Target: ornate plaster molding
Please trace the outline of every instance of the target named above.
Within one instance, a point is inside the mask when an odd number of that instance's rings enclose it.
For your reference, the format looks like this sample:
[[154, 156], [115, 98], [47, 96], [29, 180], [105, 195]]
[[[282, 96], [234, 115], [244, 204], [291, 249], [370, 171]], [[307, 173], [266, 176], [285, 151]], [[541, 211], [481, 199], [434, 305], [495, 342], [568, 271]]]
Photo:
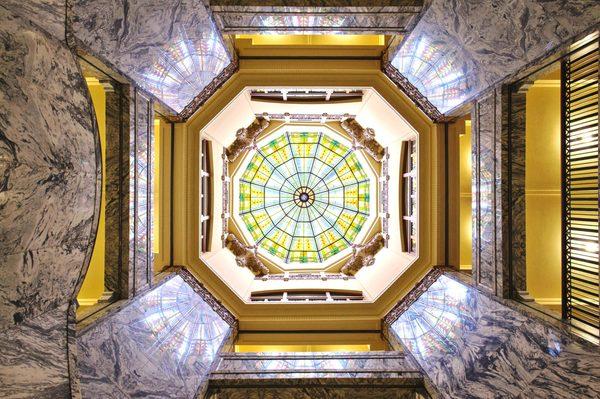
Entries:
[[384, 156], [381, 162], [382, 166], [382, 172], [380, 178], [381, 189], [380, 202], [380, 216], [382, 224], [382, 233], [385, 239], [385, 244], [386, 248], [388, 247], [389, 237], [389, 220], [390, 216], [389, 211], [389, 182], [390, 178], [389, 173], [389, 156], [390, 158], [388, 147], [386, 147]]
[[244, 150], [255, 145], [255, 140], [261, 132], [269, 126], [269, 121], [265, 118], [259, 116], [246, 128], [240, 128], [236, 133], [236, 138], [233, 143], [226, 148], [225, 153], [229, 162], [233, 162]]
[[319, 122], [324, 123], [330, 121], [341, 121], [347, 118], [354, 118], [356, 115], [342, 114], [330, 114], [326, 113], [318, 114], [293, 114], [289, 113], [277, 114], [268, 114], [266, 113], [261, 115], [271, 120], [299, 121], [302, 122]]
[[261, 276], [269, 274], [269, 271], [256, 254], [256, 247], [248, 247], [238, 240], [238, 239], [235, 235], [230, 233], [225, 240], [225, 245], [236, 257], [236, 263], [241, 267], [245, 267], [251, 270], [255, 276]]
[[348, 280], [355, 279], [355, 277], [339, 273], [326, 273], [322, 272], [318, 273], [311, 273], [307, 272], [305, 273], [294, 273], [272, 274], [262, 277], [255, 277], [255, 279], [260, 280], [281, 280], [285, 281], [292, 280], [320, 280], [324, 281], [329, 280]]
[[378, 233], [366, 244], [362, 246], [352, 246], [355, 252], [350, 260], [345, 263], [341, 270], [341, 273], [354, 276], [362, 267], [370, 266], [374, 264], [374, 257], [380, 250], [384, 248], [386, 240], [381, 233]]
[[385, 148], [379, 144], [375, 138], [373, 129], [368, 128], [364, 128], [353, 118], [348, 118], [341, 122], [341, 127], [354, 139], [356, 147], [362, 148], [376, 160], [380, 162], [382, 161], [385, 155]]

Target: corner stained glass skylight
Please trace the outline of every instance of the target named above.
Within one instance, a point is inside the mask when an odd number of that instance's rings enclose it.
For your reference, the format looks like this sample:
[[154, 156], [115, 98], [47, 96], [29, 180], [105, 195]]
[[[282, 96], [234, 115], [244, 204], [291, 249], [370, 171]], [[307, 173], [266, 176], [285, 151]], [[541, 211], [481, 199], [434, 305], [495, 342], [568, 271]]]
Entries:
[[283, 131], [265, 144], [260, 145], [245, 168], [239, 180], [239, 215], [260, 250], [287, 263], [321, 263], [351, 247], [369, 217], [370, 211], [371, 181], [356, 152], [351, 148], [323, 131], [306, 129], [306, 131]]
[[459, 105], [466, 100], [474, 93], [474, 88], [469, 78], [465, 56], [459, 52], [458, 48], [451, 48], [444, 43], [436, 42], [426, 35], [419, 35], [413, 31], [396, 55], [392, 61], [392, 65], [398, 69], [425, 97], [443, 113], [448, 111]]
[[199, 36], [190, 38], [187, 31], [180, 29], [173, 33], [173, 41], [155, 53], [154, 63], [147, 68], [140, 78], [141, 85], [176, 111], [179, 112], [217, 76], [227, 65], [230, 61], [227, 53], [216, 32], [211, 29], [204, 29]]

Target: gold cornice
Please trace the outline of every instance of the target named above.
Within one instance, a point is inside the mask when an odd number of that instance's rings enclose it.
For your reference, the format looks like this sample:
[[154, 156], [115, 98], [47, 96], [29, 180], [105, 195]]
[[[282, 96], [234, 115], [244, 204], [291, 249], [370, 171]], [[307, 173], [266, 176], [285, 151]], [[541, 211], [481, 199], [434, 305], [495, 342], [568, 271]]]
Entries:
[[[179, 130], [175, 172], [183, 174], [180, 186], [175, 186], [177, 200], [174, 224], [178, 233], [175, 242], [175, 258], [181, 260], [198, 279], [238, 318], [241, 330], [379, 330], [381, 318], [436, 264], [440, 264], [440, 223], [442, 209], [438, 187], [443, 181], [440, 158], [443, 152], [440, 148], [439, 130], [379, 69], [379, 63], [370, 61], [325, 61], [248, 60], [241, 62], [239, 71]], [[372, 87], [413, 126], [419, 135], [419, 257], [405, 271], [403, 275], [390, 283], [385, 292], [373, 302], [341, 304], [247, 304], [203, 262], [198, 258], [197, 193], [197, 168], [191, 167], [198, 162], [199, 131], [246, 87], [274, 86], [279, 85]]]

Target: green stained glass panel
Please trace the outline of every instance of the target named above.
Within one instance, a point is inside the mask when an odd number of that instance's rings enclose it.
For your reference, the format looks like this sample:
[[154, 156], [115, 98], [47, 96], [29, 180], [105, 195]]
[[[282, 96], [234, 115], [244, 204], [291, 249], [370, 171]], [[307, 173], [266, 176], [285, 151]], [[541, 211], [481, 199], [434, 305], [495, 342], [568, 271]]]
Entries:
[[294, 132], [283, 134], [259, 148], [250, 161], [240, 179], [239, 211], [243, 221], [259, 248], [287, 263], [316, 263], [321, 262], [348, 248], [361, 230], [369, 215], [369, 178], [353, 150], [325, 134], [317, 132]]

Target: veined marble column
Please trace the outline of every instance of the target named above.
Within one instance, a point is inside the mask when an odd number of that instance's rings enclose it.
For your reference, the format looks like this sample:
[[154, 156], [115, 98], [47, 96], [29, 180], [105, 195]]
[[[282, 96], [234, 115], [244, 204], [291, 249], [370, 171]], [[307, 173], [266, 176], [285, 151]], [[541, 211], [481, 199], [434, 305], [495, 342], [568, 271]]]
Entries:
[[510, 228], [511, 240], [511, 255], [513, 287], [523, 299], [528, 299], [526, 276], [526, 197], [525, 189], [526, 133], [526, 87], [522, 87], [519, 91], [511, 93], [510, 110], [510, 131], [510, 159], [511, 177], [511, 186], [507, 188], [511, 191], [511, 224]]
[[480, 288], [502, 297], [508, 296], [508, 277], [507, 248], [508, 228], [507, 219], [508, 205], [507, 201], [508, 193], [508, 144], [506, 113], [507, 105], [506, 94], [498, 88], [477, 101], [472, 112], [472, 144], [473, 168], [472, 181], [473, 203], [473, 279]]
[[152, 285], [153, 269], [151, 239], [151, 228], [152, 206], [151, 200], [152, 186], [152, 168], [151, 161], [154, 113], [152, 100], [136, 88], [132, 88], [130, 102], [130, 118], [129, 157], [129, 255], [129, 295], [134, 296]]

